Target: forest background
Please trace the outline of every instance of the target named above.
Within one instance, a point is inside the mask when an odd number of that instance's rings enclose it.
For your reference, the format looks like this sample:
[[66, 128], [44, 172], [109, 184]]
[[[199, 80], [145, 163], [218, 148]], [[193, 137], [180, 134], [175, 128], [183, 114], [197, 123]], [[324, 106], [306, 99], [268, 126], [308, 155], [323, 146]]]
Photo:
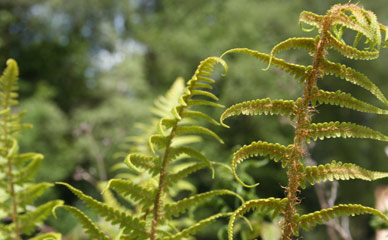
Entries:
[[[137, 123], [148, 121], [152, 115], [149, 110], [157, 96], [165, 93], [177, 77], [189, 78], [201, 60], [209, 56], [218, 56], [229, 48], [246, 47], [268, 53], [276, 43], [294, 36], [309, 36], [298, 27], [298, 14], [305, 9], [323, 15], [331, 5], [348, 1], [274, 0], [200, 0], [190, 1], [168, 0], [161, 1], [153, 0], [0, 0], [0, 62], [5, 66], [6, 58], [14, 58], [20, 66], [20, 108], [28, 111], [24, 121], [33, 124], [34, 128], [25, 132], [20, 141], [22, 152], [32, 151], [44, 154], [45, 159], [36, 181], [67, 182], [93, 196], [100, 199], [97, 183], [116, 176], [117, 172], [111, 171], [111, 167], [123, 160], [118, 153], [129, 151], [125, 144], [128, 137], [140, 134]], [[220, 98], [220, 103], [229, 106], [234, 103], [264, 97], [294, 99], [301, 90], [297, 83], [285, 74], [272, 69], [266, 72], [260, 70], [265, 67], [253, 59], [245, 57], [235, 57], [229, 61], [230, 71], [227, 77], [219, 79], [215, 92]], [[231, 129], [214, 129], [224, 140], [225, 144], [206, 142], [202, 148], [213, 161], [230, 163], [232, 153], [240, 144], [262, 139], [287, 145], [290, 141], [291, 128], [286, 124], [278, 124], [278, 116], [230, 120]], [[387, 143], [361, 140], [326, 140], [311, 147], [311, 159], [321, 164], [334, 160], [353, 162], [365, 168], [388, 171]], [[282, 186], [286, 186], [286, 177], [277, 164], [263, 162], [267, 164], [265, 169], [260, 169], [260, 163], [252, 163], [253, 182], [259, 181], [262, 185], [252, 194], [262, 197], [283, 197]], [[388, 184], [388, 180], [375, 182], [349, 181], [340, 183], [336, 203], [350, 202], [373, 206], [375, 201], [373, 193], [378, 186]], [[332, 120], [352, 121], [388, 133], [387, 119], [383, 116], [375, 116], [332, 107], [319, 108], [321, 121]], [[384, 93], [388, 94], [388, 51], [383, 50], [379, 59], [367, 62], [350, 60], [337, 56], [338, 60], [364, 73], [381, 88]], [[230, 173], [218, 174], [213, 181], [209, 172], [204, 170], [191, 178], [199, 193], [214, 188], [228, 188], [238, 192], [242, 190]], [[59, 231], [68, 234], [68, 239], [75, 239], [80, 235], [75, 218], [61, 211], [59, 221], [52, 218], [48, 224]], [[329, 77], [320, 83], [326, 89], [350, 89], [356, 97], [378, 105], [375, 99], [365, 91]], [[356, 239], [372, 239], [374, 230], [369, 225], [370, 217], [362, 216], [351, 220], [351, 230]], [[381, 23], [388, 25], [388, 7], [386, 0], [360, 1], [365, 8], [374, 12]], [[39, 201], [60, 198], [72, 205], [83, 208], [79, 201], [63, 188], [55, 187]], [[311, 188], [303, 193], [307, 196], [304, 207], [310, 212], [321, 208], [315, 189]], [[321, 227], [310, 235], [311, 239], [325, 239], [325, 228]], [[297, 61], [307, 62], [309, 58], [293, 51], [288, 57]], [[200, 239], [217, 239], [210, 229], [199, 234]], [[211, 114], [218, 119], [220, 111]]]

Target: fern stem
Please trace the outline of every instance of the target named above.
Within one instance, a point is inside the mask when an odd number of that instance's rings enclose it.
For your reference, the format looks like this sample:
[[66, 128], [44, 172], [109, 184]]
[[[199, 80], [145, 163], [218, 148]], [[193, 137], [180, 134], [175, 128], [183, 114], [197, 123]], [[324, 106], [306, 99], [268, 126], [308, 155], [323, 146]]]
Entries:
[[159, 181], [158, 188], [154, 203], [153, 214], [152, 224], [151, 228], [150, 237], [151, 240], [155, 240], [156, 238], [156, 228], [157, 228], [160, 217], [160, 209], [162, 206], [162, 195], [164, 191], [165, 185], [166, 169], [168, 162], [168, 157], [170, 149], [171, 144], [176, 132], [177, 127], [177, 123], [171, 131], [168, 143], [167, 143], [165, 152], [164, 153], [162, 164], [159, 176]]
[[312, 117], [313, 106], [311, 106], [312, 90], [316, 85], [317, 78], [319, 77], [320, 71], [320, 66], [325, 54], [325, 46], [328, 41], [328, 32], [331, 25], [331, 15], [326, 15], [322, 24], [321, 37], [316, 46], [314, 53], [313, 66], [310, 73], [304, 83], [304, 88], [302, 98], [302, 102], [298, 105], [297, 118], [297, 124], [295, 130], [295, 135], [293, 145], [294, 147], [293, 152], [290, 157], [290, 162], [288, 170], [287, 170], [288, 184], [285, 191], [288, 201], [283, 212], [284, 216], [284, 222], [282, 228], [282, 240], [292, 240], [292, 237], [298, 232], [299, 226], [299, 222], [295, 220], [294, 216], [297, 214], [296, 207], [300, 203], [300, 199], [298, 197], [301, 175], [299, 170], [303, 167], [301, 161], [306, 150], [304, 145], [305, 133], [304, 129], [310, 125], [310, 121]]
[[[8, 186], [11, 198], [12, 204], [12, 219], [14, 226], [15, 236], [15, 240], [20, 240], [20, 231], [17, 208], [18, 210], [18, 204], [15, 191], [12, 170], [13, 172], [13, 167], [12, 163], [11, 158], [7, 156], [9, 151], [9, 134], [8, 127], [9, 121], [8, 114], [5, 114], [3, 118], [3, 124], [2, 128], [4, 137], [3, 139], [4, 149], [4, 156], [7, 160], [7, 168]], [[4, 101], [2, 106], [4, 110], [9, 108], [10, 91], [5, 91]]]

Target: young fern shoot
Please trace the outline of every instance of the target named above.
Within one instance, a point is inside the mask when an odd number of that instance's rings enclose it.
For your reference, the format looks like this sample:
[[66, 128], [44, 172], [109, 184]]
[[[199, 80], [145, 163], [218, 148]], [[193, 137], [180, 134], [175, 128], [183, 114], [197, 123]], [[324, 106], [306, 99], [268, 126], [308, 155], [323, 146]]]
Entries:
[[[24, 113], [15, 113], [13, 107], [18, 104], [18, 67], [16, 61], [10, 58], [7, 62], [7, 67], [0, 78], [0, 167], [1, 171], [0, 178], [1, 189], [0, 200], [0, 214], [2, 221], [0, 224], [0, 239], [11, 240], [21, 240], [24, 235], [36, 240], [48, 238], [53, 239], [60, 239], [60, 234], [54, 233], [50, 233], [42, 234], [32, 237], [37, 229], [37, 225], [41, 223], [50, 215], [52, 208], [63, 204], [61, 200], [50, 201], [31, 210], [33, 202], [45, 192], [52, 184], [43, 182], [35, 184], [32, 180], [35, 174], [38, 170], [43, 160], [43, 155], [36, 153], [19, 153], [19, 146], [16, 137], [19, 132], [23, 130], [32, 127], [28, 124], [22, 124], [20, 121]], [[6, 224], [8, 218], [12, 221]]]
[[[363, 74], [347, 66], [329, 61], [326, 57], [330, 48], [348, 58], [358, 60], [370, 60], [378, 57], [381, 46], [388, 43], [387, 27], [379, 23], [374, 13], [354, 4], [335, 5], [323, 16], [308, 12], [302, 12], [299, 19], [300, 23], [308, 24], [317, 29], [319, 34], [314, 38], [291, 38], [280, 43], [273, 48], [270, 54], [242, 48], [228, 50], [223, 56], [234, 53], [241, 53], [251, 55], [268, 64], [267, 70], [273, 64], [291, 75], [303, 85], [303, 92], [300, 98], [293, 100], [282, 100], [260, 99], [236, 104], [227, 109], [221, 116], [221, 123], [226, 126], [223, 121], [229, 117], [241, 115], [252, 115], [273, 114], [286, 116], [293, 120], [295, 129], [293, 143], [287, 146], [260, 141], [254, 142], [241, 148], [234, 153], [232, 161], [233, 173], [237, 180], [246, 187], [254, 187], [258, 185], [248, 185], [242, 182], [236, 172], [237, 165], [246, 159], [253, 156], [263, 156], [280, 162], [287, 172], [288, 184], [285, 190], [285, 198], [281, 199], [269, 198], [248, 201], [232, 215], [229, 225], [229, 239], [233, 240], [233, 226], [236, 219], [253, 208], [276, 216], [282, 213], [284, 217], [282, 224], [282, 240], [290, 240], [299, 235], [299, 228], [309, 230], [316, 225], [336, 217], [363, 214], [374, 214], [388, 222], [387, 217], [376, 209], [356, 204], [343, 204], [309, 214], [299, 215], [296, 206], [302, 202], [298, 194], [308, 183], [312, 185], [316, 182], [339, 180], [360, 179], [370, 181], [388, 177], [388, 173], [377, 172], [366, 170], [354, 164], [337, 162], [334, 161], [330, 164], [305, 167], [304, 158], [307, 154], [306, 145], [312, 140], [323, 140], [327, 138], [365, 138], [388, 142], [388, 136], [367, 127], [347, 122], [335, 122], [311, 123], [317, 104], [328, 104], [363, 112], [378, 114], [388, 114], [388, 111], [359, 100], [349, 94], [340, 91], [330, 92], [322, 90], [317, 87], [317, 81], [327, 75], [333, 75], [367, 90], [388, 107], [388, 101], [378, 87]], [[307, 50], [313, 57], [313, 65], [307, 66], [287, 62], [274, 56], [278, 53], [291, 49], [300, 49]], [[352, 46], [346, 44], [342, 37], [345, 29], [351, 29], [357, 33]], [[365, 38], [367, 47], [361, 50], [357, 47], [361, 38]]]
[[[211, 77], [215, 64], [220, 63], [227, 71], [227, 66], [221, 58], [215, 57], [210, 57], [201, 62], [193, 76], [187, 83], [186, 88], [177, 96], [173, 91], [169, 94], [177, 97], [167, 115], [165, 110], [166, 106], [171, 106], [169, 99], [175, 98], [169, 95], [162, 101], [157, 102], [157, 113], [162, 117], [157, 123], [158, 132], [154, 132], [149, 138], [149, 150], [141, 150], [137, 152], [128, 154], [124, 162], [128, 168], [135, 172], [139, 176], [120, 179], [111, 179], [106, 186], [106, 190], [111, 189], [125, 199], [129, 199], [136, 204], [135, 209], [127, 209], [119, 208], [97, 201], [71, 186], [65, 183], [59, 183], [66, 186], [90, 208], [113, 224], [119, 225], [121, 231], [118, 236], [110, 236], [103, 231], [84, 214], [78, 209], [68, 206], [61, 206], [75, 215], [83, 225], [90, 237], [101, 239], [120, 239], [143, 240], [150, 239], [177, 240], [188, 239], [203, 227], [222, 217], [232, 216], [232, 212], [226, 213], [219, 213], [186, 226], [179, 222], [181, 215], [191, 208], [215, 196], [228, 195], [239, 198], [243, 202], [240, 196], [231, 191], [223, 189], [201, 193], [176, 201], [171, 196], [171, 191], [177, 189], [182, 178], [207, 167], [214, 171], [212, 164], [202, 152], [187, 144], [194, 139], [198, 139], [199, 135], [206, 135], [223, 143], [216, 133], [205, 127], [198, 125], [198, 120], [203, 120], [220, 126], [217, 121], [204, 113], [194, 108], [199, 105], [217, 107], [224, 107], [216, 102], [218, 98], [209, 91], [215, 81]], [[174, 89], [179, 87], [180, 80], [174, 84]]]

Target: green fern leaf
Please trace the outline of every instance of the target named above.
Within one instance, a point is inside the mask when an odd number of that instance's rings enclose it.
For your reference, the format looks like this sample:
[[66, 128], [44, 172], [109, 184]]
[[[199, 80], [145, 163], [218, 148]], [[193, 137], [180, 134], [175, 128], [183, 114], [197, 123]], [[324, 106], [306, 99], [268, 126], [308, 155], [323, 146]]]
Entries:
[[111, 179], [107, 184], [105, 188], [105, 189], [112, 188], [118, 193], [123, 196], [128, 196], [143, 205], [144, 208], [148, 208], [153, 204], [155, 196], [154, 192], [151, 191], [131, 182], [127, 180], [115, 179]]
[[[315, 28], [321, 29], [322, 28], [322, 24], [323, 16], [310, 12], [307, 11], [303, 11], [300, 15], [299, 19], [299, 23], [300, 27], [302, 22], [303, 22], [312, 26]], [[304, 30], [307, 31], [312, 31], [313, 29], [309, 30]]]
[[29, 239], [30, 240], [62, 240], [62, 235], [59, 233], [44, 233], [46, 234], [42, 234]]
[[388, 141], [388, 137], [377, 131], [371, 129], [367, 127], [347, 122], [335, 122], [329, 122], [312, 124], [301, 131], [306, 135], [308, 141], [312, 138], [315, 140], [319, 139], [322, 140], [325, 138], [365, 138], [378, 140], [383, 141]]
[[169, 136], [155, 135], [151, 135], [153, 136], [149, 137], [149, 141], [148, 141], [150, 149], [151, 149], [152, 153], [155, 153], [154, 145], [160, 149], [165, 148], [167, 144], [170, 140]]
[[122, 212], [96, 200], [91, 197], [84, 194], [79, 190], [66, 183], [59, 182], [58, 184], [65, 186], [86, 204], [86, 205], [108, 221], [112, 222], [112, 224], [119, 224], [120, 228], [124, 230], [124, 233], [129, 234], [136, 239], [146, 239], [147, 235], [145, 228], [145, 222], [134, 217], [132, 217], [123, 212]]
[[210, 130], [204, 127], [198, 126], [178, 126], [176, 129], [176, 133], [177, 135], [188, 134], [201, 134], [208, 135], [214, 138], [223, 144], [224, 143], [223, 141], [217, 134]]
[[388, 177], [388, 173], [384, 172], [377, 172], [364, 169], [354, 164], [333, 161], [329, 164], [314, 166], [309, 166], [304, 169], [303, 174], [303, 178], [301, 181], [301, 185], [304, 189], [306, 179], [312, 186], [316, 182], [323, 182], [328, 180], [331, 181], [335, 180], [339, 180], [360, 179], [368, 181], [372, 181]]
[[327, 104], [334, 105], [347, 108], [358, 111], [363, 112], [378, 114], [388, 114], [388, 110], [381, 109], [365, 102], [359, 100], [353, 97], [348, 93], [344, 93], [339, 90], [335, 92], [324, 91], [322, 90], [314, 89], [311, 98], [312, 106], [316, 106], [317, 102], [320, 104]]
[[378, 58], [379, 54], [378, 50], [373, 51], [369, 51], [359, 50], [358, 49], [345, 44], [336, 39], [333, 35], [329, 33], [328, 36], [328, 41], [327, 46], [337, 51], [347, 58], [359, 60], [370, 60]]
[[33, 178], [36, 173], [39, 169], [41, 165], [43, 159], [43, 155], [39, 154], [40, 155], [37, 154], [34, 159], [31, 160], [29, 164], [19, 171], [14, 174], [14, 183], [20, 185], [26, 182], [26, 180]]
[[221, 125], [218, 122], [206, 114], [198, 111], [194, 111], [184, 110], [181, 114], [182, 118], [196, 118], [201, 119], [218, 126], [219, 125]]
[[286, 198], [282, 199], [276, 198], [269, 198], [265, 199], [251, 200], [246, 202], [234, 212], [230, 219], [228, 227], [228, 238], [229, 240], [233, 240], [233, 231], [234, 223], [238, 217], [242, 216], [246, 213], [252, 210], [257, 210], [265, 214], [267, 214], [271, 213], [271, 217], [274, 218], [279, 215], [285, 206], [287, 202]]
[[[311, 67], [306, 67], [301, 65], [289, 63], [281, 59], [274, 57], [272, 57], [272, 64], [278, 67], [293, 76], [297, 79], [301, 79], [303, 80], [306, 78], [308, 71]], [[222, 57], [228, 54], [233, 53], [240, 53], [250, 55], [255, 57], [264, 62], [268, 64], [271, 58], [269, 54], [261, 53], [261, 52], [245, 48], [236, 48], [227, 51], [222, 54]]]
[[141, 168], [144, 169], [149, 172], [152, 176], [156, 176], [160, 171], [160, 157], [144, 156], [145, 155], [135, 154], [128, 154], [124, 162], [129, 168], [137, 172], [142, 172], [137, 168]]
[[367, 90], [377, 97], [380, 101], [386, 105], [388, 105], [388, 101], [379, 88], [372, 82], [363, 74], [359, 72], [358, 72], [351, 68], [346, 66], [346, 65], [334, 63], [331, 62], [326, 60], [321, 62], [321, 67], [323, 71], [324, 74], [329, 74], [333, 75], [333, 74], [351, 83], [359, 86]]
[[316, 40], [312, 38], [291, 38], [277, 44], [272, 50], [271, 49], [269, 64], [268, 62], [268, 66], [265, 70], [269, 69], [270, 66], [272, 62], [272, 59], [277, 53], [291, 49], [304, 49], [310, 51], [314, 51], [316, 46]]
[[54, 207], [63, 205], [63, 201], [59, 200], [54, 200], [56, 201], [51, 201], [41, 205], [34, 210], [30, 211], [25, 214], [20, 216], [19, 219], [20, 228], [22, 232], [28, 235], [29, 235], [35, 230], [37, 226], [36, 225], [41, 222], [45, 220], [51, 213], [51, 212]]
[[189, 175], [206, 167], [210, 167], [209, 166], [206, 162], [200, 162], [202, 163], [197, 163], [185, 168], [181, 170], [176, 173], [169, 174], [166, 176], [165, 185], [165, 186], [169, 187], [174, 184], [179, 180]]
[[202, 105], [206, 106], [210, 106], [215, 107], [224, 108], [224, 105], [212, 102], [205, 100], [197, 100], [189, 99], [187, 102], [188, 106]]
[[219, 97], [217, 97], [213, 94], [207, 91], [199, 90], [192, 90], [191, 93], [192, 96], [199, 95], [205, 96], [210, 98], [216, 101], [220, 100], [217, 98]]
[[[0, 97], [1, 105], [4, 106], [16, 105], [18, 103], [17, 99], [17, 95], [16, 91], [18, 90], [18, 77], [19, 73], [18, 66], [15, 60], [11, 59], [7, 59], [7, 66], [2, 75], [0, 78], [0, 93], [1, 91]], [[3, 94], [5, 93], [10, 93], [8, 94]]]
[[17, 196], [19, 206], [24, 207], [27, 205], [32, 203], [33, 202], [45, 192], [49, 187], [53, 186], [53, 184], [44, 182], [42, 182], [40, 183], [31, 185], [24, 190], [20, 192]]
[[346, 216], [351, 216], [365, 214], [372, 214], [377, 216], [381, 218], [388, 223], [388, 218], [382, 213], [376, 209], [368, 207], [363, 206], [358, 204], [341, 204], [331, 208], [325, 209], [308, 214], [300, 216], [299, 220], [299, 224], [301, 228], [305, 229], [307, 231], [318, 224], [322, 224], [324, 221], [328, 221], [337, 217]]
[[285, 146], [278, 144], [274, 144], [266, 142], [259, 141], [257, 142], [253, 142], [249, 145], [245, 145], [233, 154], [232, 165], [232, 170], [235, 177], [237, 181], [245, 187], [256, 187], [259, 183], [252, 185], [248, 185], [243, 182], [238, 176], [236, 172], [237, 164], [241, 163], [246, 159], [252, 157], [261, 156], [265, 157], [267, 156], [277, 162], [282, 159], [282, 167], [285, 167], [287, 163], [287, 160], [289, 157], [293, 148], [293, 145]]
[[219, 218], [223, 217], [227, 217], [231, 215], [231, 213], [220, 213], [207, 218], [202, 220], [196, 223], [190, 227], [185, 229], [180, 232], [176, 234], [171, 236], [163, 237], [162, 240], [180, 240], [190, 236], [191, 235], [192, 235], [198, 231], [202, 228], [212, 223]]
[[294, 101], [290, 100], [272, 100], [269, 98], [264, 99], [260, 99], [249, 101], [233, 105], [226, 110], [224, 112], [221, 116], [220, 121], [223, 126], [229, 127], [223, 123], [224, 120], [232, 116], [245, 115], [251, 115], [272, 114], [270, 115], [276, 114], [288, 116], [296, 114], [297, 107]]
[[63, 205], [64, 206], [59, 206], [54, 208], [52, 212], [55, 217], [56, 217], [56, 209], [59, 208], [63, 208], [74, 215], [82, 225], [82, 226], [85, 231], [89, 236], [92, 239], [105, 240], [109, 240], [111, 239], [102, 232], [92, 220], [81, 211], [80, 210], [76, 208], [71, 206]]
[[236, 197], [240, 199], [243, 203], [244, 201], [239, 195], [231, 191], [227, 190], [215, 190], [211, 191], [195, 195], [170, 204], [167, 204], [165, 208], [166, 217], [169, 218], [172, 216], [176, 217], [183, 213], [189, 208], [196, 205], [201, 203], [203, 201], [217, 195], [231, 195]]

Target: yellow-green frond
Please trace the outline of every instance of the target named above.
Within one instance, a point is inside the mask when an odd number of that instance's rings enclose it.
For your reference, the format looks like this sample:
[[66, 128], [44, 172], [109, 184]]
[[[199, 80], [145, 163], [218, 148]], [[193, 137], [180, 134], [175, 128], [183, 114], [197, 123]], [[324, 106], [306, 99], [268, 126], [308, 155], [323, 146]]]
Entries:
[[325, 138], [365, 138], [377, 140], [382, 141], [388, 141], [388, 137], [381, 133], [364, 126], [358, 125], [354, 123], [345, 122], [341, 122], [335, 121], [337, 122], [314, 123], [302, 130], [306, 136], [306, 140], [310, 142], [310, 138], [323, 140]]
[[50, 232], [52, 233], [47, 233], [41, 234], [37, 236], [31, 238], [28, 240], [62, 240], [62, 235], [60, 233], [56, 233]]
[[224, 112], [221, 116], [220, 121], [223, 126], [229, 127], [223, 123], [224, 120], [232, 116], [245, 115], [259, 115], [264, 114], [266, 115], [271, 114], [271, 115], [275, 114], [287, 116], [291, 115], [296, 114], [297, 107], [294, 101], [290, 100], [272, 100], [269, 98], [264, 99], [259, 99], [236, 104], [228, 108]]
[[178, 233], [171, 236], [161, 238], [163, 239], [161, 240], [179, 240], [184, 239], [184, 238], [194, 234], [202, 228], [212, 223], [219, 218], [226, 217], [230, 216], [232, 213], [221, 213], [217, 214], [202, 220], [187, 228], [183, 230]]
[[[308, 73], [308, 71], [311, 67], [312, 66], [307, 67], [300, 65], [286, 62], [285, 60], [279, 58], [273, 57], [272, 58], [272, 64], [278, 67], [284, 71], [295, 77], [296, 79], [300, 79], [304, 80]], [[222, 54], [222, 57], [228, 54], [235, 53], [240, 53], [250, 55], [268, 64], [271, 58], [269, 54], [262, 53], [258, 51], [245, 48], [234, 48], [236, 49], [231, 49], [227, 51]]]
[[234, 223], [238, 217], [242, 216], [246, 213], [252, 210], [260, 211], [261, 212], [265, 214], [270, 214], [272, 218], [276, 218], [277, 214], [278, 216], [285, 206], [287, 202], [286, 198], [282, 199], [278, 198], [266, 198], [268, 199], [263, 199], [251, 200], [246, 202], [234, 212], [230, 219], [228, 227], [228, 238], [229, 240], [233, 240], [233, 231]]
[[292, 145], [286, 146], [281, 145], [277, 143], [275, 144], [270, 143], [266, 142], [259, 141], [257, 142], [253, 142], [249, 145], [245, 145], [238, 150], [233, 154], [232, 165], [232, 170], [235, 177], [237, 181], [241, 184], [246, 187], [254, 187], [258, 185], [258, 183], [253, 185], [248, 185], [243, 182], [238, 176], [236, 172], [237, 164], [241, 163], [246, 159], [252, 157], [261, 156], [268, 157], [276, 162], [282, 159], [282, 166], [285, 167], [287, 163], [287, 159], [290, 157], [291, 151], [293, 147]]
[[50, 201], [43, 204], [37, 207], [35, 210], [27, 212], [19, 217], [19, 223], [21, 231], [26, 234], [29, 235], [33, 232], [34, 232], [38, 224], [45, 220], [51, 213], [54, 207], [63, 205], [63, 201], [59, 200], [53, 200], [55, 201]]
[[307, 180], [312, 186], [316, 182], [321, 182], [337, 180], [362, 179], [362, 180], [371, 181], [388, 177], [388, 172], [380, 172], [372, 171], [364, 169], [357, 165], [349, 163], [345, 163], [333, 161], [331, 163], [323, 165], [313, 166], [309, 166], [304, 169], [302, 174], [303, 178], [300, 183], [304, 189]]
[[222, 189], [224, 190], [215, 190], [195, 195], [170, 204], [167, 204], [165, 208], [165, 212], [167, 217], [175, 216], [176, 217], [185, 212], [187, 209], [202, 203], [204, 201], [215, 196], [220, 195], [231, 195], [236, 197], [240, 199], [243, 203], [244, 201], [239, 195], [229, 190], [228, 190]]
[[17, 86], [18, 77], [19, 73], [18, 66], [15, 60], [11, 59], [7, 59], [7, 66], [2, 75], [0, 78], [0, 102], [3, 109], [6, 109], [12, 105], [14, 105], [18, 103], [16, 99], [18, 95], [16, 91], [18, 90], [18, 84]]
[[111, 179], [107, 184], [105, 188], [106, 189], [111, 188], [117, 192], [120, 195], [129, 197], [140, 204], [143, 205], [143, 208], [149, 208], [153, 204], [155, 196], [154, 192], [142, 187], [127, 180], [115, 179]]
[[328, 221], [337, 217], [346, 216], [351, 216], [367, 214], [372, 214], [377, 216], [388, 222], [388, 218], [382, 213], [376, 209], [369, 207], [364, 206], [357, 204], [340, 204], [332, 208], [324, 209], [317, 211], [313, 213], [303, 215], [299, 217], [299, 223], [300, 227], [307, 231], [309, 230], [318, 224], [322, 224], [324, 222]]
[[166, 186], [170, 187], [174, 184], [179, 180], [189, 175], [206, 167], [209, 167], [208, 163], [204, 162], [199, 162], [201, 163], [196, 163], [184, 168], [185, 169], [179, 170], [179, 171], [175, 173], [171, 173], [166, 176], [165, 185]]
[[151, 176], [156, 176], [160, 171], [160, 158], [159, 156], [155, 157], [151, 156], [146, 156], [139, 154], [129, 154], [124, 161], [125, 164], [131, 169], [137, 172], [141, 172], [142, 171], [138, 169], [141, 168], [147, 171], [153, 175]]
[[342, 92], [338, 89], [336, 92], [332, 92], [314, 89], [311, 98], [312, 106], [316, 106], [317, 103], [322, 104], [327, 104], [334, 105], [347, 108], [358, 111], [363, 112], [378, 114], [388, 114], [388, 110], [382, 109], [374, 106], [365, 102], [359, 100], [351, 96], [351, 94]]
[[144, 221], [126, 214], [126, 213], [122, 212], [117, 209], [114, 209], [108, 205], [100, 202], [96, 200], [91, 197], [84, 194], [79, 190], [66, 183], [58, 183], [56, 184], [64, 185], [80, 199], [91, 209], [98, 215], [104, 217], [108, 221], [109, 221], [113, 224], [119, 224], [120, 228], [124, 230], [124, 233], [128, 234], [134, 238], [138, 238], [143, 239], [147, 237], [147, 234], [145, 228], [145, 223]]
[[322, 61], [321, 63], [321, 67], [323, 71], [323, 73], [328, 75], [328, 74], [337, 76], [351, 83], [359, 86], [367, 90], [377, 97], [380, 101], [386, 105], [388, 105], [388, 101], [379, 88], [363, 74], [345, 65], [331, 62], [327, 60], [328, 61]]
[[88, 234], [91, 239], [106, 240], [112, 240], [106, 235], [105, 235], [103, 231], [86, 215], [83, 212], [76, 208], [71, 206], [64, 205], [62, 206], [58, 206], [53, 209], [53, 213], [55, 217], [56, 215], [56, 211], [58, 208], [62, 208], [73, 214], [81, 224], [86, 233]]
[[201, 134], [210, 136], [214, 138], [220, 142], [221, 143], [223, 143], [223, 141], [217, 134], [210, 130], [204, 127], [200, 126], [178, 126], [176, 129], [176, 133], [177, 135], [188, 134]]
[[[310, 12], [306, 11], [302, 11], [299, 18], [299, 25], [301, 26], [302, 23], [305, 23], [314, 27], [315, 28], [321, 29], [322, 28], [322, 24], [323, 16]], [[305, 29], [305, 31], [310, 31], [314, 29], [312, 29]]]
[[53, 186], [53, 184], [44, 182], [40, 182], [42, 183], [34, 184], [27, 186], [27, 188], [17, 194], [17, 198], [19, 203], [19, 206], [24, 207], [32, 203], [39, 197], [44, 194], [44, 193], [49, 187]]

